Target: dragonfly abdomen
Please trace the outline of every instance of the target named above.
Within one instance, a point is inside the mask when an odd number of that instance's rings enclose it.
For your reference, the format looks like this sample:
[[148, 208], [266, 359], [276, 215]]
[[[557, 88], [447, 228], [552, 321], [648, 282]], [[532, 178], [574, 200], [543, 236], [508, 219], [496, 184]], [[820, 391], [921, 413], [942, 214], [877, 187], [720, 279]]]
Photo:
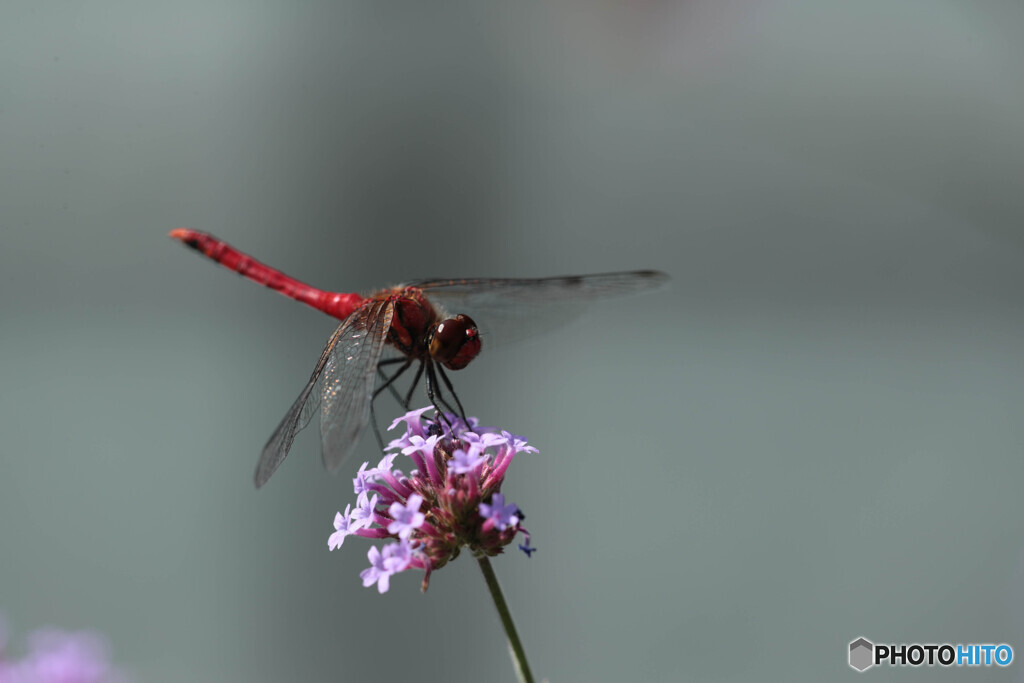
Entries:
[[228, 243], [209, 234], [189, 229], [181, 228], [170, 231], [170, 236], [227, 268], [255, 282], [339, 319], [343, 320], [353, 313], [366, 299], [358, 294], [329, 292], [309, 285], [265, 264], [233, 247]]

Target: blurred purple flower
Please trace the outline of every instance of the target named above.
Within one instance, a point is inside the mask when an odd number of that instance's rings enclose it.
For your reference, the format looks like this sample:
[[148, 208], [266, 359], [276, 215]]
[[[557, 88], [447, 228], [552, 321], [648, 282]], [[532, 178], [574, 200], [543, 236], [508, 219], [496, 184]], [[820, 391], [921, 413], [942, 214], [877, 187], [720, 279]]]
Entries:
[[22, 659], [13, 659], [0, 638], [0, 683], [125, 683], [127, 679], [122, 672], [113, 667], [110, 662], [109, 645], [101, 636], [88, 632], [73, 632], [54, 629], [41, 629], [31, 634], [28, 639], [28, 651]]

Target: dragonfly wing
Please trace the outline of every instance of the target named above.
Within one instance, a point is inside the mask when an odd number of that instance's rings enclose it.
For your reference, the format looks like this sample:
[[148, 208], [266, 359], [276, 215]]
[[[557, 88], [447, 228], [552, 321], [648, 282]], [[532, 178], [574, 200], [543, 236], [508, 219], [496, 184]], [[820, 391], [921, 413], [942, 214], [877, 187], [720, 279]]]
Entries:
[[383, 300], [371, 302], [347, 320], [336, 343], [329, 352], [322, 380], [321, 401], [321, 430], [323, 463], [328, 470], [335, 471], [354, 448], [361, 433], [368, 423], [377, 367], [383, 351], [394, 313], [394, 302]]
[[474, 279], [422, 280], [408, 284], [422, 289], [430, 300], [440, 305], [450, 314], [465, 313], [476, 322], [489, 347], [496, 341], [503, 343], [520, 339], [545, 330], [555, 329], [566, 324], [583, 312], [588, 302], [632, 295], [663, 288], [670, 278], [660, 271], [631, 271], [577, 276], [566, 276], [532, 279]]
[[258, 489], [264, 485], [288, 454], [296, 434], [307, 425], [320, 404], [321, 394], [319, 388], [321, 376], [328, 362], [331, 352], [341, 338], [348, 324], [347, 320], [337, 328], [325, 346], [309, 380], [266, 444], [261, 454], [255, 473], [255, 484]]

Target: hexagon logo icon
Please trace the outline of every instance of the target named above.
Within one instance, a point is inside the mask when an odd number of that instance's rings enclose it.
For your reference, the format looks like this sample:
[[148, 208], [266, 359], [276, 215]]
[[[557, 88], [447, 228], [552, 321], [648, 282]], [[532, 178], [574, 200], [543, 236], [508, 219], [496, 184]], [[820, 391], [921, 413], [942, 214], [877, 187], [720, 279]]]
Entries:
[[874, 645], [869, 641], [861, 637], [849, 643], [849, 665], [857, 671], [862, 672], [874, 665], [873, 658], [873, 653]]

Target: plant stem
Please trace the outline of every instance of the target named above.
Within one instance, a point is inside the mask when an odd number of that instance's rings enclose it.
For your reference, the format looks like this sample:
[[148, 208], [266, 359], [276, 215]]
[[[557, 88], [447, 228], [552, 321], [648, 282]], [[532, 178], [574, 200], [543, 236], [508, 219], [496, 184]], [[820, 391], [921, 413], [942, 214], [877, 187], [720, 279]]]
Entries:
[[507, 636], [514, 667], [520, 683], [533, 683], [533, 679], [524, 650], [499, 584], [488, 557], [482, 556], [477, 558], [480, 567], [498, 612]]

